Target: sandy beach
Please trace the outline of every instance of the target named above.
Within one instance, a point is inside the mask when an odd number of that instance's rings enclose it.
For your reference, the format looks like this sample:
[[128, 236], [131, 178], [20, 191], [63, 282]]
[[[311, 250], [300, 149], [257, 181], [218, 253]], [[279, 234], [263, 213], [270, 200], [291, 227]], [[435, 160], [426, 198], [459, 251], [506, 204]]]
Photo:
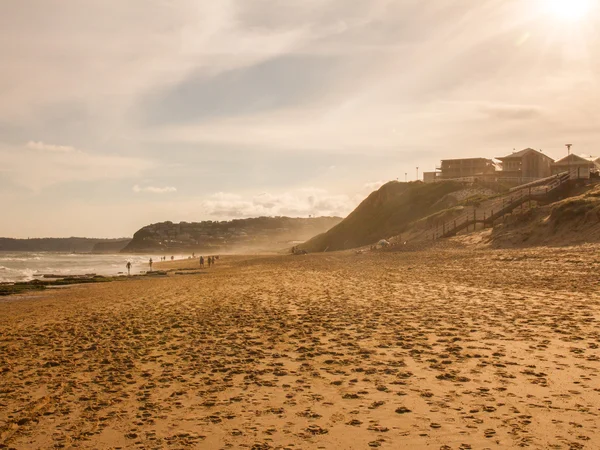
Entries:
[[518, 448], [561, 449], [598, 448], [600, 441], [600, 245], [582, 247], [540, 248], [511, 250], [434, 249], [420, 252], [347, 252], [302, 256], [224, 257], [211, 269], [198, 270], [196, 260], [156, 265], [162, 269], [186, 269], [162, 278], [78, 286], [0, 299], [0, 448], [31, 449], [44, 448], [245, 449], [361, 449], [370, 448], [451, 449]]

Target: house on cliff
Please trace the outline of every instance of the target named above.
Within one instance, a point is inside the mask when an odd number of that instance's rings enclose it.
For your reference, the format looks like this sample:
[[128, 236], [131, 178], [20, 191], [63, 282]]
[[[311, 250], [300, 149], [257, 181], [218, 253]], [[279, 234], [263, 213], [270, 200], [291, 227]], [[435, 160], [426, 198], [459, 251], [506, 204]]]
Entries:
[[585, 179], [589, 178], [592, 173], [598, 172], [600, 165], [595, 161], [590, 160], [574, 154], [571, 154], [557, 161], [552, 164], [552, 174], [556, 174], [569, 171], [571, 175], [571, 178], [583, 178]]
[[552, 173], [552, 164], [554, 160], [548, 156], [532, 148], [529, 148], [516, 152], [506, 156], [495, 158], [502, 162], [502, 170], [497, 175], [502, 178], [514, 178], [526, 181], [549, 177]]
[[444, 179], [457, 179], [464, 178], [481, 177], [487, 175], [494, 174], [496, 170], [494, 162], [490, 159], [478, 157], [478, 158], [445, 159], [441, 161], [439, 178]]

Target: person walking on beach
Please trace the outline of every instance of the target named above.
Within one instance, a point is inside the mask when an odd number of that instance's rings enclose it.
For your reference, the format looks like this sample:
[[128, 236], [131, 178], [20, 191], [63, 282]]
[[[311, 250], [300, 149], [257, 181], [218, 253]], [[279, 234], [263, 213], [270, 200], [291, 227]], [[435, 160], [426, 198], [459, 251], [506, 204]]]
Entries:
[[128, 261], [126, 265], [127, 270], [128, 272], [128, 276], [130, 276], [130, 272], [131, 268], [132, 265], [130, 261]]
[[149, 260], [149, 271], [152, 271], [152, 267], [153, 261], [151, 257]]
[[204, 268], [204, 260], [203, 256], [200, 256], [200, 267], [203, 268]]

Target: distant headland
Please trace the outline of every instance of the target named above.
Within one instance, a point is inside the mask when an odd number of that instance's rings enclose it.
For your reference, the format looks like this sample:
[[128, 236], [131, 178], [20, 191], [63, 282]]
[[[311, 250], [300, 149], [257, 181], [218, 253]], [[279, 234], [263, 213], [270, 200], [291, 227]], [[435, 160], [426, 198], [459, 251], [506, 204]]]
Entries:
[[294, 218], [286, 217], [259, 217], [257, 218], [239, 219], [227, 221], [182, 222], [178, 224], [171, 222], [165, 222], [149, 225], [137, 231], [129, 244], [122, 249], [122, 253], [173, 253], [192, 250], [216, 252], [267, 251], [279, 250], [291, 247], [294, 243], [303, 242], [330, 229], [342, 221], [341, 217]]
[[31, 252], [64, 252], [87, 253], [117, 253], [130, 242], [131, 238], [104, 239], [96, 238], [70, 237], [68, 238], [34, 238], [28, 239], [0, 238], [0, 251]]

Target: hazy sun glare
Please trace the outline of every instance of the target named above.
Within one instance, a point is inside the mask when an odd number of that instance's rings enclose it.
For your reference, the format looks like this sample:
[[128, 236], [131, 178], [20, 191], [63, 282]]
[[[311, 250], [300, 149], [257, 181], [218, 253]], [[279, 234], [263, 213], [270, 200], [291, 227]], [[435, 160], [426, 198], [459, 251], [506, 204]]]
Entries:
[[591, 5], [591, 0], [542, 0], [543, 4], [547, 6], [552, 14], [560, 18], [568, 20], [577, 20], [582, 18], [590, 11]]

